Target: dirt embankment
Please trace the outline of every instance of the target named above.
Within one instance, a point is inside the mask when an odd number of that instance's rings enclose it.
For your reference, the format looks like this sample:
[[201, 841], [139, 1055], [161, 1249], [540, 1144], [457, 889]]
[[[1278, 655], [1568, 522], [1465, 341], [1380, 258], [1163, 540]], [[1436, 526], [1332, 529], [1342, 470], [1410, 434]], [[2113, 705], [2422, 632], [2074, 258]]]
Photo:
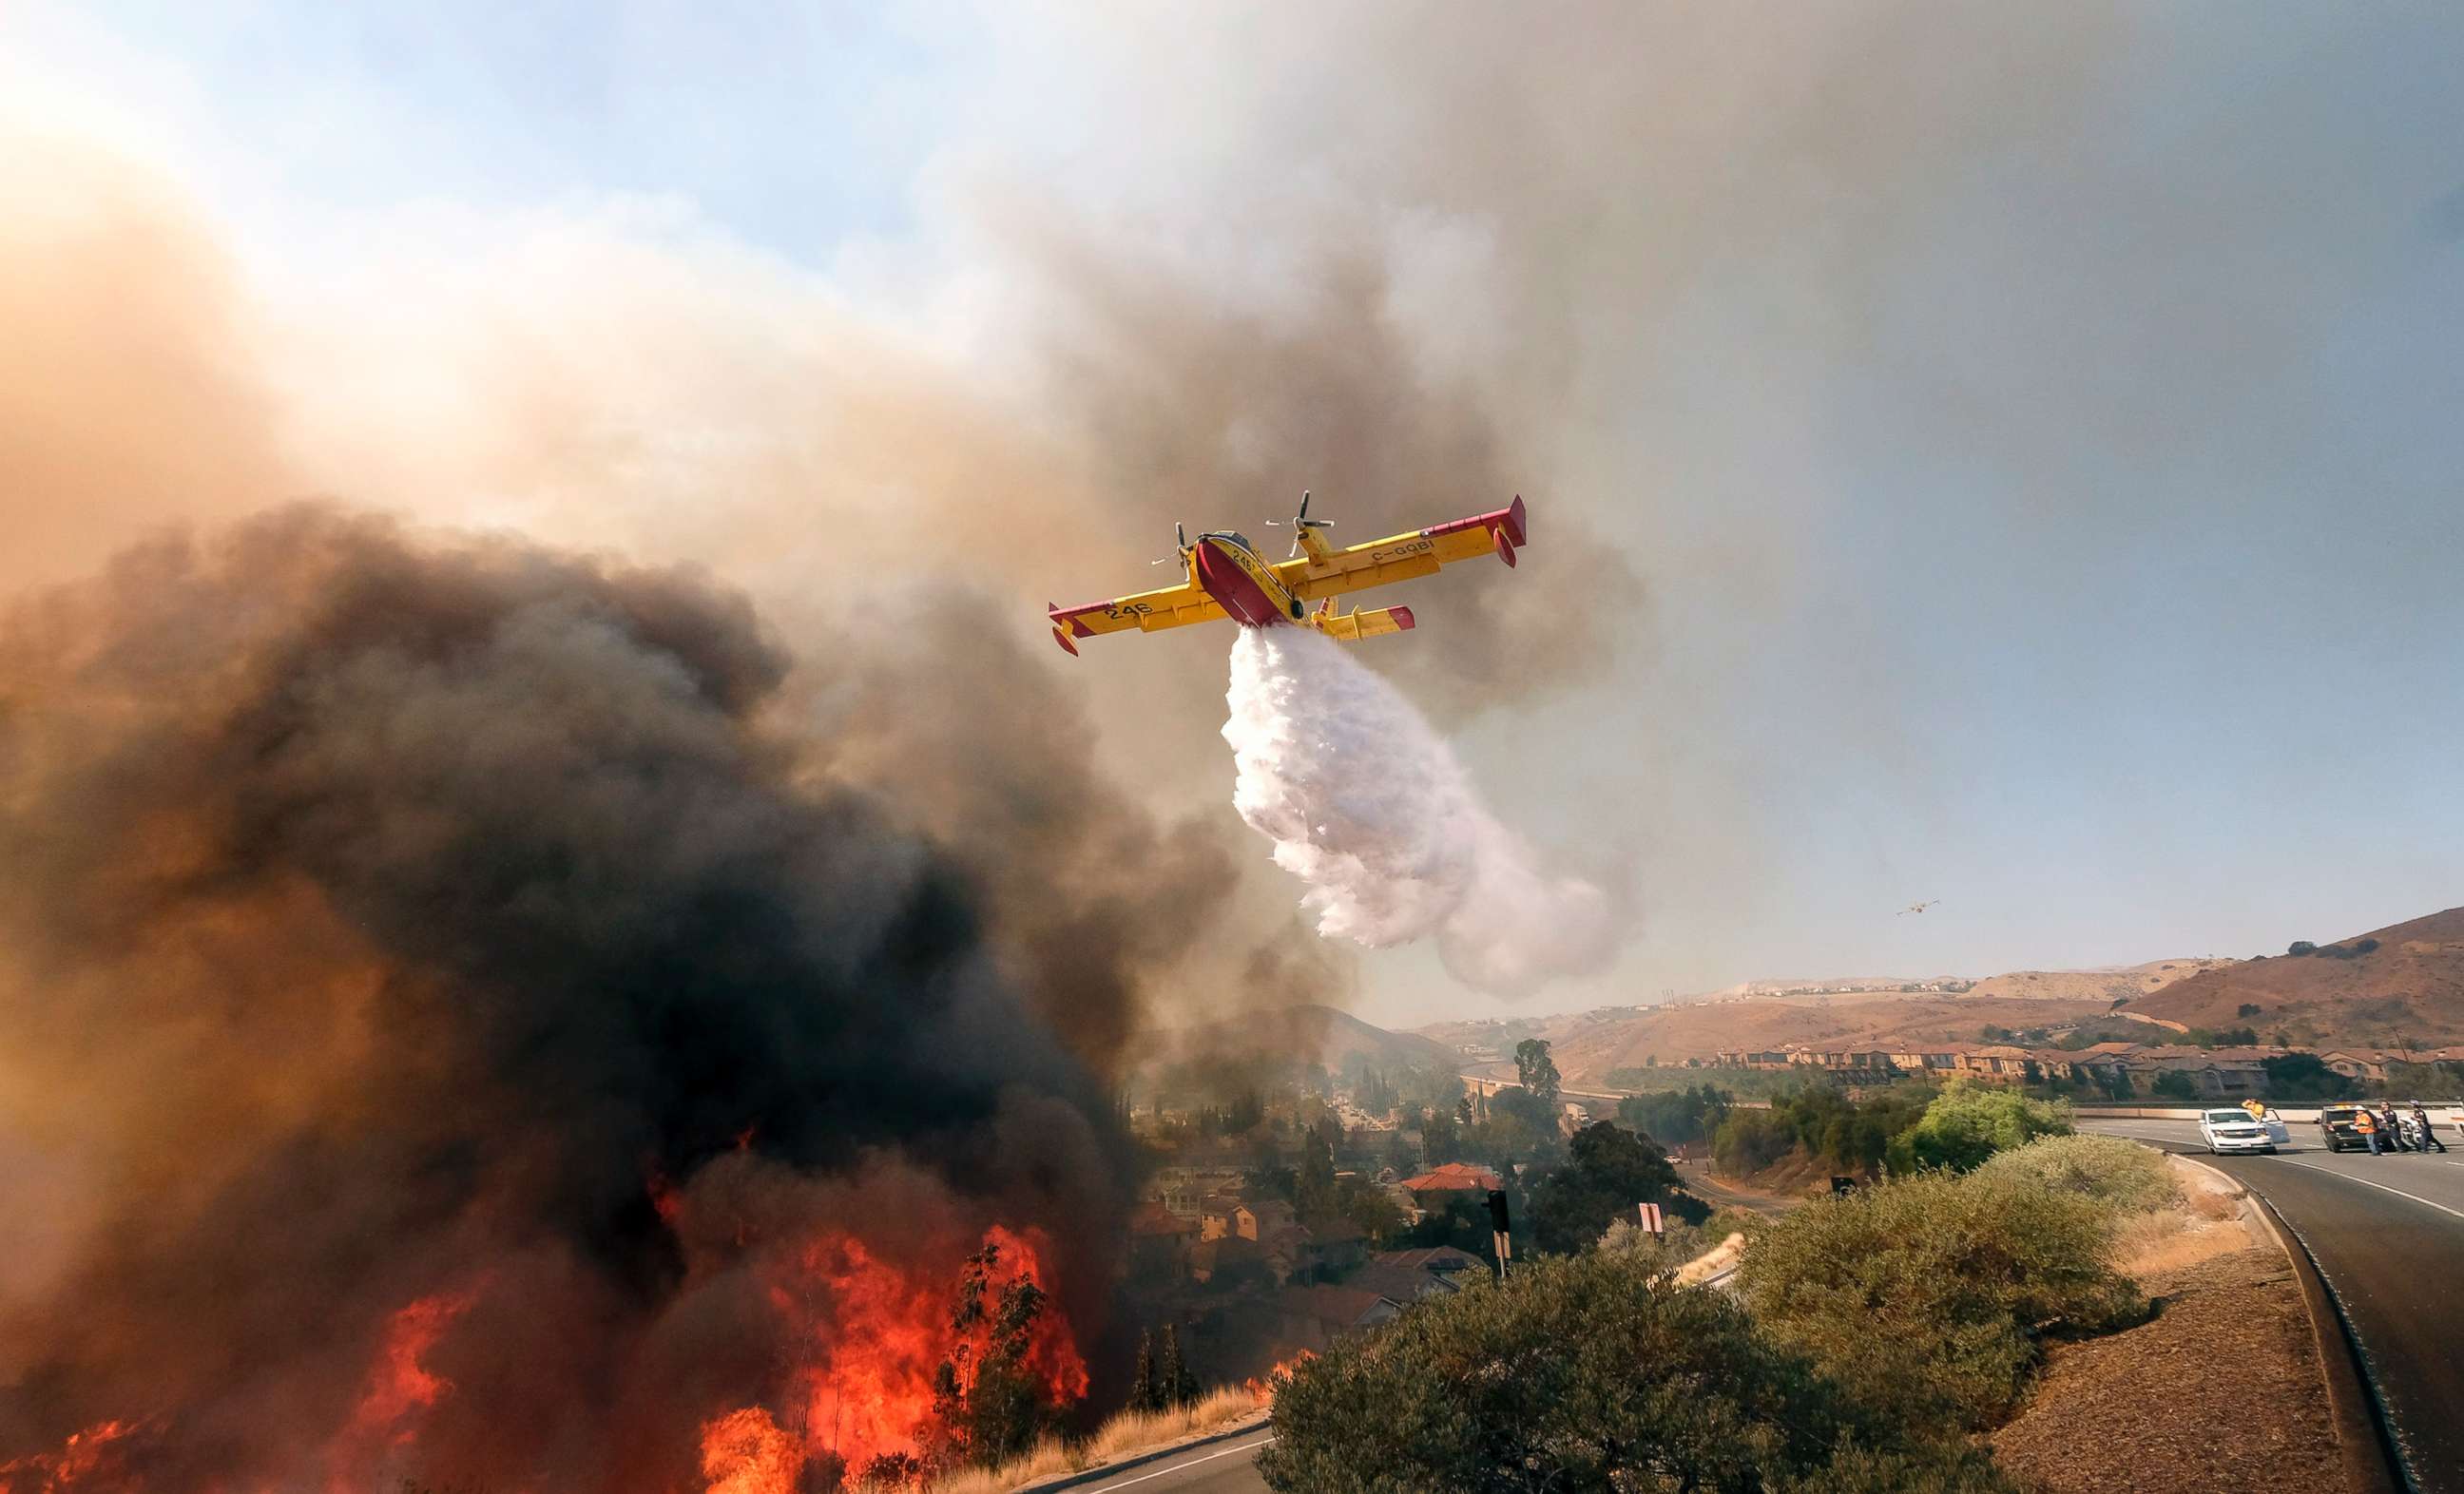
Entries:
[[2255, 1485], [2329, 1493], [2351, 1488], [2329, 1416], [2318, 1349], [2291, 1263], [2269, 1236], [2242, 1221], [2237, 1196], [2214, 1173], [2175, 1165], [2187, 1192], [2186, 1204], [2132, 1225], [2123, 1243], [2122, 1267], [2138, 1278], [2158, 1307], [2150, 1321], [2123, 1331], [2053, 1349], [2021, 1414], [1991, 1438], [1995, 1460], [2024, 1487], [2049, 1494], [2147, 1488], [2185, 1494], [2245, 1494]]

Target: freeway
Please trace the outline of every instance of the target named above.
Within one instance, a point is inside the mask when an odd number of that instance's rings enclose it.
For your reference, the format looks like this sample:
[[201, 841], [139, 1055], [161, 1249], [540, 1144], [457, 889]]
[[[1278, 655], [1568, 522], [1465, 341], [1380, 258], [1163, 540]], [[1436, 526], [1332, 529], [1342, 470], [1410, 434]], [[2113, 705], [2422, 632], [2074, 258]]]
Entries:
[[[2292, 1149], [2274, 1155], [2201, 1157], [2265, 1198], [2309, 1250], [2355, 1329], [2372, 1384], [2388, 1416], [2413, 1484], [2429, 1494], [2464, 1494], [2464, 1302], [2457, 1279], [2464, 1274], [2464, 1148], [2451, 1130], [2444, 1138], [2457, 1150], [2448, 1154], [2331, 1154], [2316, 1143], [2316, 1127], [2295, 1121]], [[2205, 1153], [2193, 1122], [2148, 1119], [2107, 1121], [2082, 1119], [2082, 1128], [2149, 1141], [2173, 1151]]]
[[1266, 1487], [1252, 1462], [1258, 1450], [1273, 1439], [1271, 1428], [1264, 1428], [1225, 1441], [1199, 1444], [1172, 1457], [1130, 1467], [1073, 1487], [1073, 1494], [1109, 1494], [1116, 1489], [1139, 1494], [1263, 1494]]

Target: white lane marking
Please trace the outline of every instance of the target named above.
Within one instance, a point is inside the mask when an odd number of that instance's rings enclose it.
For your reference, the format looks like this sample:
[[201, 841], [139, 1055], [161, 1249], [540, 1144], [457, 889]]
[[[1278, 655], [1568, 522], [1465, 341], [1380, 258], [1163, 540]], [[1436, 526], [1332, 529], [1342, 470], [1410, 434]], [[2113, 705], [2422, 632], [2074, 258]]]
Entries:
[[1255, 1442], [1240, 1444], [1199, 1457], [1171, 1463], [1155, 1471], [1091, 1489], [1089, 1494], [1108, 1494], [1108, 1491], [1124, 1488], [1173, 1473], [1208, 1461], [1243, 1452], [1253, 1452], [1275, 1439], [1270, 1435]]
[[2464, 1220], [2464, 1211], [2432, 1201], [2416, 1195], [2337, 1169], [2296, 1160], [2288, 1157], [2277, 1157], [2278, 1162], [2322, 1173], [2401, 1197]]

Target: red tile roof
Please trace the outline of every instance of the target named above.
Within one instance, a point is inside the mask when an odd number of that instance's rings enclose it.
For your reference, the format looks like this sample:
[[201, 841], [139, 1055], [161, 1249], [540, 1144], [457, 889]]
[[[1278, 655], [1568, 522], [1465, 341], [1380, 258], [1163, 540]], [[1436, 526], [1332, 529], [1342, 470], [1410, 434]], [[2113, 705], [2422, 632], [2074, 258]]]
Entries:
[[1447, 1163], [1418, 1176], [1404, 1180], [1401, 1186], [1413, 1193], [1464, 1191], [1487, 1191], [1500, 1189], [1503, 1185], [1497, 1175], [1487, 1170], [1462, 1163]]

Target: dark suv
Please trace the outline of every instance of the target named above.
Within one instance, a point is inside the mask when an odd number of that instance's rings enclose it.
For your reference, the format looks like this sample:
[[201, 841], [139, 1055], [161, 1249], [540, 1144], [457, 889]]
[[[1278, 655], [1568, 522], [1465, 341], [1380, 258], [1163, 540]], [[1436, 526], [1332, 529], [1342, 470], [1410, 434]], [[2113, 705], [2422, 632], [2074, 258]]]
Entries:
[[2351, 1104], [2332, 1104], [2321, 1106], [2318, 1122], [2323, 1144], [2331, 1153], [2348, 1149], [2368, 1150], [2368, 1139], [2354, 1126], [2355, 1118], [2361, 1108]]

